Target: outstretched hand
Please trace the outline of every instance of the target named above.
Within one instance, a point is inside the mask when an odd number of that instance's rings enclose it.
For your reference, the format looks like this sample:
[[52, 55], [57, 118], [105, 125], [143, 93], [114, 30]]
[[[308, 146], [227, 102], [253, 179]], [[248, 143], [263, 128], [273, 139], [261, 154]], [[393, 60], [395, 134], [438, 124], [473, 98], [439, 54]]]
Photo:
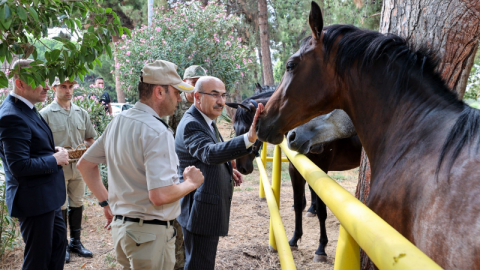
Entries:
[[256, 124], [258, 119], [258, 116], [263, 112], [264, 106], [261, 102], [260, 105], [259, 103], [254, 117], [253, 122], [249, 130], [247, 135], [250, 142], [253, 143], [257, 140], [256, 128]]

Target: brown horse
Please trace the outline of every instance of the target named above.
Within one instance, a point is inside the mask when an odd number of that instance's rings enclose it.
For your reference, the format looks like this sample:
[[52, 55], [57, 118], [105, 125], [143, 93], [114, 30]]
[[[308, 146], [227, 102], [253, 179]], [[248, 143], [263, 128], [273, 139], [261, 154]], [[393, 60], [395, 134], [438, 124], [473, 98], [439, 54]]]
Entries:
[[343, 109], [350, 117], [371, 163], [371, 187], [368, 206], [441, 266], [447, 269], [480, 269], [480, 140], [478, 132], [480, 127], [480, 111], [469, 107], [457, 98], [435, 71], [436, 65], [425, 49], [417, 51], [412, 50], [404, 39], [397, 36], [359, 29], [349, 25], [334, 25], [323, 28], [322, 14], [317, 4], [313, 2], [309, 18], [312, 36], [304, 40], [299, 51], [290, 57], [286, 65], [286, 71], [279, 86], [267, 104], [257, 124], [258, 137], [262, 140], [279, 144], [283, 139], [285, 133], [319, 115], [328, 113], [334, 109]]

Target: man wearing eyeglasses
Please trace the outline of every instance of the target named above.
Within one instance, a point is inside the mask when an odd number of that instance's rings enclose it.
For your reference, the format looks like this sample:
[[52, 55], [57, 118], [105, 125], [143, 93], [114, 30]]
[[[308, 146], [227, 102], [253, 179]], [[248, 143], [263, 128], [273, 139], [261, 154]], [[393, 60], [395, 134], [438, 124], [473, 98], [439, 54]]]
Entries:
[[224, 142], [216, 126], [215, 120], [221, 115], [227, 95], [224, 83], [220, 79], [206, 75], [198, 80], [195, 87], [194, 104], [185, 114], [178, 126], [175, 141], [175, 148], [180, 161], [179, 172], [180, 181], [183, 181], [182, 176], [184, 169], [189, 166], [197, 166], [205, 177], [205, 182], [195, 191], [190, 193], [182, 199], [181, 204], [182, 209], [180, 215], [177, 219], [183, 229], [186, 254], [185, 269], [214, 269], [217, 248], [220, 236], [226, 236], [228, 232], [230, 209], [234, 185], [242, 184], [242, 175], [233, 168], [230, 161], [248, 154], [257, 138], [255, 124], [258, 116], [264, 105], [259, 106], [252, 125], [248, 133]]

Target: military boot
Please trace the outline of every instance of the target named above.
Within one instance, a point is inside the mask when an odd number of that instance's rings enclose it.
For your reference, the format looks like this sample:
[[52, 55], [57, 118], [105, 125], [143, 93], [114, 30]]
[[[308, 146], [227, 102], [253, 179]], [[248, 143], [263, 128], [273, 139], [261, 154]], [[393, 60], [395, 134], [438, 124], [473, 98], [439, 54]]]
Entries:
[[[65, 224], [67, 228], [67, 218], [68, 214], [67, 212], [68, 210], [66, 209], [61, 211], [63, 212], [62, 213], [63, 219], [65, 223]], [[67, 245], [65, 257], [65, 262], [68, 263], [70, 262], [70, 256], [68, 248], [68, 245]], [[67, 244], [68, 242], [68, 236], [67, 238]]]
[[80, 240], [81, 232], [81, 226], [83, 207], [69, 207], [69, 214], [70, 234], [71, 238], [68, 247], [70, 251], [77, 254], [81, 257], [93, 257], [92, 252], [86, 249], [82, 244]]

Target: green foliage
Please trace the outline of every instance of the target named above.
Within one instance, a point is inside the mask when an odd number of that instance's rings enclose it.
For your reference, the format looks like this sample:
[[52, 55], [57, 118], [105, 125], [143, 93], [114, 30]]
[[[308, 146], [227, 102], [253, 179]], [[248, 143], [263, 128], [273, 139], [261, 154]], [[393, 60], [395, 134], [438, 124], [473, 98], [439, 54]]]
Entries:
[[[271, 47], [274, 53], [275, 61], [273, 68], [275, 81], [280, 82], [285, 70], [285, 63], [290, 56], [298, 50], [302, 39], [311, 34], [307, 19], [310, 11], [311, 0], [284, 0], [280, 1], [270, 1], [273, 12], [270, 21], [270, 31]], [[382, 1], [376, 0], [352, 1], [325, 0], [317, 1], [321, 6], [325, 25], [338, 24], [352, 24], [362, 28], [374, 30], [378, 30], [382, 5]], [[358, 2], [357, 6], [354, 2]]]
[[[112, 51], [109, 44], [113, 35], [122, 35], [124, 31], [128, 34], [129, 30], [121, 26], [119, 17], [110, 9], [102, 9], [95, 0], [70, 1], [58, 0], [10, 0], [8, 1], [0, 1], [0, 31], [2, 35], [2, 42], [0, 46], [0, 62], [6, 61], [11, 65], [14, 53], [25, 60], [31, 56], [35, 60], [30, 67], [17, 70], [10, 70], [5, 73], [0, 70], [0, 88], [8, 86], [7, 74], [10, 78], [15, 74], [19, 74], [21, 79], [34, 87], [40, 84], [44, 85], [46, 78], [53, 82], [56, 75], [63, 81], [68, 78], [72, 81], [77, 74], [82, 79], [94, 65], [99, 63], [98, 57], [106, 52], [112, 58]], [[75, 44], [63, 35], [52, 38], [62, 44], [60, 48], [47, 48], [42, 59], [38, 57], [39, 52], [36, 48], [37, 43], [42, 43], [42, 39], [47, 38], [48, 34], [48, 28], [66, 26], [70, 34], [79, 36]], [[86, 26], [87, 30], [82, 31], [82, 26]]]
[[[464, 95], [464, 99], [469, 99], [477, 101], [477, 104], [479, 100], [480, 102], [480, 64], [474, 64], [472, 67], [469, 78], [468, 79], [466, 90]], [[477, 107], [478, 109], [478, 103], [477, 105], [476, 109]]]
[[351, 24], [355, 26], [372, 30], [379, 30], [380, 14], [382, 7], [382, 0], [364, 0], [348, 1], [328, 0], [324, 0], [322, 8], [325, 25], [340, 24]]
[[205, 68], [209, 74], [220, 78], [225, 84], [228, 91], [232, 91], [242, 79], [252, 64], [251, 53], [243, 43], [235, 29], [240, 19], [232, 15], [227, 16], [222, 5], [211, 4], [204, 8], [199, 7], [195, 2], [188, 5], [178, 4], [176, 8], [170, 9], [156, 8], [151, 27], [143, 26], [132, 31], [131, 39], [125, 39], [123, 43], [116, 44], [117, 48], [116, 56], [120, 71], [119, 78], [122, 85], [129, 86], [124, 88], [125, 92], [136, 92], [140, 73], [144, 64], [159, 59], [167, 60], [174, 63], [178, 66], [178, 73], [182, 76], [185, 69], [191, 65], [197, 64]]
[[[0, 180], [0, 259], [2, 259], [6, 253], [4, 253], [8, 250], [13, 250], [14, 246], [18, 244], [19, 234], [17, 229], [18, 223], [16, 219], [9, 216], [7, 207], [6, 202], [6, 183], [4, 180]], [[0, 160], [0, 177], [4, 178], [5, 175], [3, 165]]]
[[102, 135], [110, 121], [112, 120], [113, 116], [107, 114], [103, 105], [99, 101], [100, 97], [104, 91], [98, 88], [92, 87], [86, 88], [80, 88], [76, 90], [80, 93], [72, 99], [73, 103], [87, 111], [90, 117], [91, 123], [93, 124], [96, 131], [98, 135], [98, 137]]

